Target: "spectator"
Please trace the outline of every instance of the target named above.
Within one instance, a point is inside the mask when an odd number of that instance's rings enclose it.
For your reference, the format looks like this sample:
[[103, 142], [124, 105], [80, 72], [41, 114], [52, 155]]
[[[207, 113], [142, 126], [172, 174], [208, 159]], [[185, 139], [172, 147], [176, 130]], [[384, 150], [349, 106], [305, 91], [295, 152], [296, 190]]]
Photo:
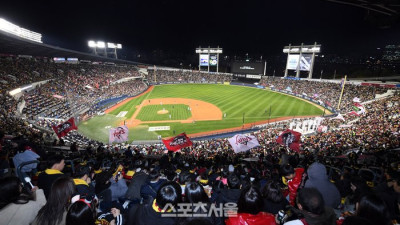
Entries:
[[291, 165], [287, 164], [288, 165], [283, 165], [281, 168], [281, 174], [284, 178], [286, 180], [289, 191], [289, 201], [290, 205], [294, 206], [295, 205], [295, 201], [297, 194], [297, 190], [301, 184], [302, 182], [304, 170], [303, 168], [298, 168], [294, 169]]
[[339, 192], [335, 185], [329, 181], [326, 170], [326, 168], [323, 164], [316, 162], [312, 163], [307, 170], [307, 173], [308, 179], [305, 183], [305, 187], [314, 188], [315, 188], [321, 193], [323, 193], [323, 198], [326, 205], [330, 207], [335, 209], [339, 206], [341, 201], [341, 197]]
[[[18, 168], [19, 165], [26, 162], [31, 161], [38, 160], [40, 157], [31, 147], [26, 145], [24, 151], [17, 154], [13, 157], [13, 160], [15, 168]], [[29, 164], [21, 168], [21, 172], [25, 173], [30, 172], [35, 169], [36, 169], [37, 165], [36, 163], [32, 164]]]
[[[163, 216], [161, 215], [163, 214], [172, 212], [172, 209], [167, 206], [176, 208], [178, 203], [180, 202], [182, 198], [181, 189], [176, 182], [164, 182], [161, 186], [157, 192], [156, 198], [149, 204], [142, 205], [137, 208], [136, 212], [132, 213], [133, 207], [129, 213], [130, 218], [127, 225], [161, 225], [159, 224], [168, 225], [173, 225], [177, 223], [177, 215]], [[135, 216], [130, 216], [133, 214]]]
[[93, 212], [91, 206], [86, 203], [82, 201], [77, 201], [71, 205], [66, 216], [66, 225], [78, 225], [76, 224], [83, 225], [95, 225], [94, 213]]
[[240, 197], [238, 201], [238, 209], [237, 216], [233, 217], [229, 217], [226, 221], [226, 225], [240, 225], [244, 224], [253, 225], [263, 224], [268, 225], [275, 225], [275, 216], [269, 213], [264, 212], [260, 211], [263, 209], [263, 200], [261, 194], [258, 189], [252, 186], [248, 186], [242, 190]]
[[125, 179], [123, 179], [122, 173], [116, 173], [110, 180], [110, 182], [111, 184], [109, 188], [110, 188], [112, 196], [112, 201], [119, 201], [120, 198], [124, 198], [125, 195], [128, 189]]
[[284, 196], [278, 183], [272, 180], [271, 180], [266, 183], [266, 184], [263, 189], [262, 193], [264, 198], [264, 206], [262, 211], [267, 212], [273, 214], [277, 214], [280, 210], [284, 210], [285, 211], [286, 206], [289, 204], [287, 200]]
[[44, 194], [42, 189], [38, 189], [34, 188], [33, 191], [34, 196], [33, 198], [34, 200], [29, 201], [29, 196], [25, 196], [21, 194], [22, 188], [20, 181], [17, 177], [8, 177], [0, 179], [0, 224], [4, 225], [25, 224], [30, 224], [35, 218], [40, 208], [45, 205], [46, 201]]
[[[217, 217], [213, 214], [209, 215], [210, 204], [208, 196], [204, 190], [202, 185], [197, 182], [192, 182], [188, 184], [187, 184], [185, 188], [185, 202], [190, 204], [192, 209], [193, 209], [189, 214], [188, 216], [184, 218], [187, 222], [188, 221], [195, 219], [199, 219], [205, 215], [207, 215], [206, 219], [212, 224], [222, 224], [222, 220], [219, 220], [219, 217]], [[198, 205], [202, 205], [204, 207], [195, 207]]]
[[389, 218], [388, 211], [385, 202], [376, 195], [372, 194], [368, 194], [364, 196], [363, 195], [360, 200], [356, 206], [356, 214], [357, 216], [365, 218], [370, 221], [374, 224], [387, 225], [391, 224], [391, 222]]
[[95, 195], [95, 190], [92, 184], [91, 183], [90, 172], [90, 168], [86, 166], [81, 166], [77, 167], [75, 172], [73, 176], [73, 180], [76, 187], [77, 191], [80, 195], [81, 198], [84, 199], [88, 196], [91, 196], [92, 199]]
[[139, 203], [141, 199], [141, 187], [144, 185], [148, 178], [148, 175], [139, 167], [135, 169], [137, 170], [136, 171], [132, 178], [125, 196], [128, 199], [134, 202], [135, 203]]
[[64, 158], [62, 155], [55, 155], [50, 157], [47, 161], [47, 169], [39, 175], [38, 180], [38, 188], [43, 189], [47, 200], [49, 197], [50, 192], [53, 182], [58, 178], [64, 176], [64, 175], [61, 171], [63, 170], [65, 165]]
[[46, 203], [39, 211], [32, 225], [62, 225], [66, 224], [66, 217], [68, 209], [70, 205], [72, 196], [76, 193], [76, 189], [73, 180], [70, 178], [65, 177], [61, 177], [55, 180], [51, 188], [51, 191]]
[[165, 179], [160, 179], [160, 175], [158, 171], [154, 169], [149, 173], [147, 182], [141, 187], [141, 192], [140, 190], [141, 196], [145, 202], [148, 202], [153, 200], [157, 195], [158, 190], [165, 181]]
[[232, 174], [230, 175], [229, 175], [227, 179], [228, 189], [221, 189], [216, 201], [217, 205], [220, 204], [224, 204], [230, 202], [238, 202], [241, 192], [240, 187], [241, 189], [241, 184], [239, 179], [236, 175]]
[[292, 210], [298, 215], [302, 215], [305, 217], [302, 219], [298, 219], [294, 220], [284, 223], [284, 225], [307, 225], [305, 224], [314, 225], [336, 225], [336, 216], [334, 211], [332, 208], [325, 206], [323, 198], [321, 194], [317, 189], [313, 188], [304, 188], [299, 191], [298, 196], [297, 202], [298, 210], [293, 208]]

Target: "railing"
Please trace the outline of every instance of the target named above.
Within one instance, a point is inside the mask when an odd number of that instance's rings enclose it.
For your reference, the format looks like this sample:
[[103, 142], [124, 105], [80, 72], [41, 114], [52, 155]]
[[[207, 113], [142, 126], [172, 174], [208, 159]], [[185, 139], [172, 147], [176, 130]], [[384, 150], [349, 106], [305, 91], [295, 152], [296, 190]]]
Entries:
[[37, 165], [41, 162], [37, 160], [32, 160], [34, 161], [29, 161], [21, 163], [16, 169], [17, 176], [24, 185], [24, 186], [28, 183], [25, 181], [25, 177], [28, 175], [26, 173], [22, 172], [22, 168], [27, 165], [33, 164], [37, 164]]

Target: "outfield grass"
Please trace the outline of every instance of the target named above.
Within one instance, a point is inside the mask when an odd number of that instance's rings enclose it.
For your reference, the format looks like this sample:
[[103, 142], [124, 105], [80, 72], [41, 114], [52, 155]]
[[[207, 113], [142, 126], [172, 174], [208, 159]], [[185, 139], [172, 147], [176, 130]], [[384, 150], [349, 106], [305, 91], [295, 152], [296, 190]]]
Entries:
[[[183, 104], [175, 104], [173, 105], [152, 105], [144, 106], [141, 110], [136, 118], [143, 121], [153, 121], [172, 120], [183, 120], [187, 119], [191, 117], [191, 113], [188, 109], [188, 106]], [[168, 110], [169, 112], [165, 114], [158, 114], [157, 112], [162, 110]]]
[[[157, 86], [150, 92], [137, 98], [114, 110], [110, 114], [106, 115], [109, 125], [114, 126], [120, 121], [130, 118], [136, 110], [136, 106], [145, 100], [157, 98], [184, 98], [201, 100], [213, 104], [219, 108], [227, 116], [220, 121], [198, 121], [189, 124], [173, 123], [146, 124], [151, 126], [171, 126], [171, 131], [158, 131], [157, 133], [134, 135], [130, 141], [135, 140], [140, 140], [155, 139], [158, 133], [164, 137], [173, 136], [173, 130], [177, 134], [183, 132], [189, 133], [188, 134], [242, 126], [244, 117], [244, 123], [252, 123], [257, 121], [289, 116], [316, 115], [323, 115], [322, 110], [307, 102], [293, 97], [278, 93], [260, 89], [240, 86], [205, 84], [178, 84], [174, 85], [165, 85]], [[103, 117], [95, 117], [83, 124], [79, 124], [79, 131], [89, 137], [99, 140], [105, 140], [108, 136], [107, 132], [97, 132], [97, 130], [102, 130], [107, 122], [102, 120]], [[139, 116], [147, 121], [152, 120], [168, 120], [170, 114], [162, 115], [168, 117], [167, 119], [159, 119], [157, 111], [167, 107], [165, 104], [161, 109], [150, 106], [144, 106], [139, 114]], [[121, 111], [128, 111], [125, 117], [119, 118], [114, 117]], [[137, 132], [148, 132], [143, 129]], [[150, 111], [143, 112], [146, 107]], [[178, 104], [173, 107], [180, 107]], [[130, 132], [135, 132], [133, 128]]]

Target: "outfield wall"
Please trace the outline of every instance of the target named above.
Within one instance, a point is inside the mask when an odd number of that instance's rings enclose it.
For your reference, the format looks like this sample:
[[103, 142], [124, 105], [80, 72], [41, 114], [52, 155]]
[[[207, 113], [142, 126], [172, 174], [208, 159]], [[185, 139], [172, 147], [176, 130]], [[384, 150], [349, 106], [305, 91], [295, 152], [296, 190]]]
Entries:
[[[287, 94], [304, 99], [305, 100], [310, 101], [323, 107], [327, 109], [333, 113], [335, 114], [339, 113], [332, 107], [327, 105], [323, 102], [321, 101], [317, 101], [305, 95], [295, 94], [291, 92], [285, 90], [281, 90], [273, 88], [270, 90], [282, 93]], [[210, 82], [206, 81], [196, 82], [186, 82], [179, 81], [175, 82], [165, 82], [149, 83], [152, 85], [174, 84], [189, 84], [193, 83], [200, 84], [202, 83], [207, 84], [224, 84], [224, 82]], [[259, 85], [245, 83], [233, 82], [228, 83], [231, 85], [243, 86], [257, 88], [262, 89], [266, 89], [266, 87]]]
[[274, 91], [290, 95], [304, 99], [308, 101], [310, 101], [323, 107], [327, 109], [333, 113], [335, 114], [339, 113], [334, 108], [325, 104], [324, 102], [320, 101], [316, 101], [316, 100], [305, 95], [295, 94], [291, 92], [286, 90], [282, 90], [273, 88], [270, 89], [273, 91]]

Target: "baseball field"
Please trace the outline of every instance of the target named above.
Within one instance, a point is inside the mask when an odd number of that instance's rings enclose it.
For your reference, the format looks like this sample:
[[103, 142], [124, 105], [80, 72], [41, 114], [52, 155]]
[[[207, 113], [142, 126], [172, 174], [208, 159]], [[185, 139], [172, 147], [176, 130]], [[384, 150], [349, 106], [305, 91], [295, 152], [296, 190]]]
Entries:
[[[301, 99], [267, 90], [241, 86], [209, 84], [175, 84], [154, 86], [140, 96], [130, 98], [106, 110], [104, 115], [94, 117], [87, 121], [80, 123], [78, 131], [87, 137], [107, 143], [110, 128], [125, 124], [129, 127], [129, 142], [136, 140], [157, 140], [158, 135], [169, 137], [184, 132], [191, 136], [202, 136], [206, 134], [219, 133], [224, 131], [237, 130], [248, 128], [254, 125], [302, 116], [317, 116], [323, 114], [323, 108]], [[159, 131], [149, 131], [149, 128], [160, 129], [167, 129]]]

